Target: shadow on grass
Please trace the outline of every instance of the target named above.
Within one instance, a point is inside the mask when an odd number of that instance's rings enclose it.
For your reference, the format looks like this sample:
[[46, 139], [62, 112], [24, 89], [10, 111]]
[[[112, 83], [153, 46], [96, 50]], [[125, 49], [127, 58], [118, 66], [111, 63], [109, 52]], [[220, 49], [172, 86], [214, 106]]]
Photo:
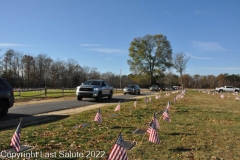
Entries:
[[179, 113], [190, 112], [187, 110], [178, 110], [175, 112]]
[[175, 152], [185, 152], [192, 151], [192, 149], [190, 148], [178, 147], [174, 149], [169, 149], [170, 151]]
[[124, 126], [113, 126], [109, 128], [114, 129], [118, 129], [125, 128], [136, 129], [136, 127], [132, 127]]
[[[117, 98], [113, 98], [110, 100], [107, 98], [102, 98], [100, 103], [118, 103], [119, 101], [124, 102], [131, 102], [131, 101], [133, 102], [137, 99], [129, 99]], [[88, 102], [98, 102], [94, 99], [92, 99]]]
[[195, 134], [183, 133], [179, 132], [175, 132], [173, 133], [169, 133], [168, 135], [176, 136], [181, 135], [189, 136], [193, 135], [197, 135]]
[[20, 114], [13, 114], [9, 113], [7, 116], [1, 119], [0, 120], [0, 131], [3, 130], [13, 129], [16, 128], [19, 123], [20, 119], [21, 116], [22, 118], [22, 127], [26, 127], [35, 125], [39, 125], [53, 122], [69, 117], [69, 115], [40, 115], [36, 116]]

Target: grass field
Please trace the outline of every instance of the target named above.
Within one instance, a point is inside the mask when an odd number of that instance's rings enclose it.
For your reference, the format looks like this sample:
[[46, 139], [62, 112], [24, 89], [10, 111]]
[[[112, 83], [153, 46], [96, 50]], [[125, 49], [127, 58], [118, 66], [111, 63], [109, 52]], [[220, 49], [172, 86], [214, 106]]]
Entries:
[[[26, 91], [28, 90], [22, 91], [15, 90], [14, 94], [16, 100], [24, 99], [41, 98], [55, 98], [67, 96], [75, 96], [76, 94], [76, 89], [63, 89], [65, 90], [59, 89], [47, 89], [46, 95], [43, 88], [42, 90], [32, 90]], [[118, 93], [122, 93], [122, 91], [120, 90], [114, 90], [114, 94]]]
[[[209, 94], [192, 90], [188, 90], [183, 98], [178, 100], [177, 102], [173, 102], [173, 98], [178, 94], [172, 94], [156, 100], [154, 96], [151, 103], [146, 104], [143, 99], [139, 99], [135, 110], [133, 103], [135, 101], [122, 102], [120, 112], [114, 112], [116, 105], [101, 108], [103, 122], [101, 125], [93, 121], [96, 114], [97, 110], [91, 110], [70, 116], [64, 119], [50, 123], [22, 128], [21, 137], [22, 135], [22, 144], [27, 145], [34, 146], [33, 152], [41, 153], [41, 156], [36, 159], [49, 159], [48, 156], [54, 159], [77, 156], [73, 153], [82, 153], [90, 157], [84, 159], [95, 159], [97, 154], [102, 155], [104, 160], [110, 151], [120, 131], [124, 140], [138, 143], [132, 150], [127, 150], [128, 159], [140, 159], [144, 160], [149, 159], [180, 159], [195, 159], [240, 159], [240, 139], [239, 135], [240, 121], [240, 101], [235, 101], [235, 96], [231, 94], [225, 94], [225, 98], [221, 99], [219, 94]], [[148, 141], [148, 134], [133, 134], [132, 132], [138, 128], [147, 129], [154, 112], [162, 112], [166, 108], [168, 100], [172, 101], [170, 112], [171, 123], [162, 120], [161, 115], [158, 118], [160, 125], [160, 130], [158, 130], [158, 135], [161, 141], [160, 145]], [[0, 151], [4, 149], [8, 149], [10, 140], [16, 128], [11, 130], [6, 130], [0, 131]], [[89, 126], [83, 127], [83, 123]], [[74, 159], [83, 159], [85, 158], [71, 158]], [[111, 114], [118, 114], [114, 116]]]

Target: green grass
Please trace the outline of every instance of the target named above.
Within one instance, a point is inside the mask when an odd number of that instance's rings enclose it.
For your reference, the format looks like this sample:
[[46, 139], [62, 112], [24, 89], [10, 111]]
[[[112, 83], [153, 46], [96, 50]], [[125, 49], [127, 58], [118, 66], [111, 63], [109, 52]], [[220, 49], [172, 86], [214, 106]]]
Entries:
[[[102, 125], [92, 122], [97, 110], [91, 110], [76, 114], [64, 119], [50, 123], [22, 128], [22, 144], [26, 144], [34, 146], [33, 152], [50, 153], [57, 153], [54, 159], [59, 158], [62, 151], [66, 151], [66, 153], [73, 152], [87, 153], [89, 151], [101, 151], [105, 152], [105, 158], [111, 149], [120, 131], [125, 141], [137, 141], [137, 145], [132, 150], [127, 152], [129, 159], [208, 159], [240, 159], [240, 140], [239, 136], [240, 118], [240, 110], [239, 112], [240, 101], [234, 101], [235, 96], [230, 95], [230, 98], [220, 99], [220, 94], [214, 95], [188, 90], [184, 98], [179, 100], [175, 103], [172, 102], [170, 112], [171, 122], [167, 123], [160, 118], [158, 119], [161, 127], [158, 133], [161, 143], [158, 145], [148, 141], [148, 135], [140, 134], [131, 134], [137, 128], [147, 129], [152, 116], [153, 112], [163, 111], [166, 107], [168, 100], [173, 101], [173, 95], [156, 100], [152, 96], [152, 102], [147, 105], [144, 103], [143, 99], [139, 100], [135, 110], [133, 106], [133, 101], [121, 103], [121, 111], [116, 113], [114, 109], [116, 105], [101, 108], [103, 123]], [[9, 148], [9, 141], [16, 128], [10, 130], [5, 130], [0, 132], [0, 151]], [[87, 122], [89, 126], [81, 128], [75, 127]], [[115, 118], [111, 114], [119, 114]]]
[[[47, 91], [46, 96], [44, 90], [25, 91], [20, 91], [16, 90], [14, 93], [14, 96], [16, 100], [24, 99], [39, 98], [54, 98], [68, 96], [75, 96], [76, 94], [76, 89], [64, 89], [64, 91], [61, 89], [47, 89]], [[114, 90], [114, 94], [118, 93], [122, 93], [122, 91], [118, 90]]]
[[46, 97], [51, 98], [55, 97], [59, 97], [75, 95], [76, 90], [74, 89], [65, 89], [64, 91], [61, 89], [47, 89], [46, 96], [44, 90], [25, 91], [20, 91], [20, 92], [16, 90], [14, 93], [15, 99], [19, 99], [34, 98], [41, 98]]

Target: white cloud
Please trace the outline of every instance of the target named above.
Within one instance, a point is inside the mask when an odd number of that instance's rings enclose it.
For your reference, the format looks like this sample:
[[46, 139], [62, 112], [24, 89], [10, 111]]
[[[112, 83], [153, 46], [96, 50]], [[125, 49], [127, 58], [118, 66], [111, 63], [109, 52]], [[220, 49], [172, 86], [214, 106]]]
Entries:
[[226, 49], [219, 44], [215, 42], [199, 42], [193, 41], [190, 43], [194, 45], [193, 46], [199, 49], [205, 50], [208, 51], [230, 51]]
[[98, 44], [80, 44], [80, 46], [85, 47], [98, 47], [102, 45]]
[[194, 59], [198, 59], [207, 60], [214, 60], [215, 58], [202, 57], [198, 57], [190, 55], [191, 54], [185, 54], [188, 56]]
[[20, 44], [8, 43], [0, 43], [0, 46], [3, 47], [18, 47], [31, 46], [31, 45]]
[[123, 53], [123, 50], [117, 49], [102, 48], [101, 48], [92, 48], [87, 50], [98, 52], [110, 54], [113, 53]]

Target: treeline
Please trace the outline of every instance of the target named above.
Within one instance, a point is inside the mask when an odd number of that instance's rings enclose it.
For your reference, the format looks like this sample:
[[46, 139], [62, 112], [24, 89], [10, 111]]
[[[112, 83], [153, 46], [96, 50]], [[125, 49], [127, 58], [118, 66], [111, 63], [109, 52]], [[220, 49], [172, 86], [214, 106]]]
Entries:
[[203, 76], [196, 74], [193, 76], [188, 75], [190, 74], [186, 74], [182, 76], [183, 82], [185, 87], [190, 88], [203, 88], [208, 89], [206, 88], [212, 89], [218, 87], [222, 87], [226, 85], [234, 86], [239, 88], [240, 86], [240, 74], [232, 74], [230, 75], [226, 73], [224, 74], [220, 74], [217, 76], [211, 75]]
[[[9, 83], [15, 88], [42, 88], [46, 86], [49, 88], [74, 88], [79, 85], [83, 82], [89, 79], [102, 79], [107, 81], [111, 85], [115, 88], [120, 88], [120, 75], [110, 72], [102, 73], [98, 71], [94, 66], [93, 68], [86, 66], [80, 66], [76, 60], [70, 59], [66, 61], [59, 60], [55, 61], [49, 57], [45, 54], [40, 54], [36, 56], [24, 55], [11, 49], [4, 54], [0, 57], [0, 77], [6, 78]], [[192, 76], [188, 74], [184, 74], [182, 77], [183, 84], [185, 88], [213, 88], [222, 86], [227, 85], [231, 85], [236, 87], [240, 87], [240, 74], [234, 74], [230, 75], [226, 73], [224, 74], [219, 74], [218, 76], [210, 75], [201, 75], [197, 74]], [[150, 77], [144, 74], [138, 75], [128, 74], [130, 75], [121, 75], [121, 89], [131, 83], [139, 84], [141, 88], [146, 88], [150, 87], [149, 85]], [[180, 86], [179, 76], [170, 72], [160, 75], [155, 75], [153, 79], [153, 84], [156, 84], [162, 87]]]
[[[230, 75], [226, 73], [224, 74], [219, 74], [218, 76], [210, 75], [204, 75], [194, 74], [196, 75], [183, 74], [182, 79], [184, 88], [211, 89], [218, 87], [220, 87], [225, 85], [229, 85], [240, 88], [240, 74], [232, 74]], [[180, 80], [179, 76], [174, 74], [170, 72], [169, 72], [162, 75], [154, 78], [154, 84], [156, 84], [159, 86], [164, 87], [181, 86], [179, 82], [180, 82]], [[136, 82], [142, 86], [146, 86], [147, 83], [149, 79], [148, 80], [147, 76], [141, 75], [131, 75], [130, 73], [129, 78]]]
[[[101, 73], [96, 68], [92, 68], [87, 66], [80, 66], [76, 60], [70, 59], [66, 61], [59, 60], [55, 61], [49, 57], [45, 54], [40, 54], [35, 57], [30, 55], [24, 55], [11, 49], [4, 54], [0, 58], [0, 75], [2, 78], [6, 78], [9, 83], [15, 88], [41, 88], [45, 87], [52, 88], [74, 88], [89, 79], [102, 79], [107, 81], [108, 83], [116, 88], [120, 88], [120, 75], [117, 75], [111, 72]], [[125, 75], [121, 75], [121, 86], [125, 86], [130, 83], [134, 83]]]

